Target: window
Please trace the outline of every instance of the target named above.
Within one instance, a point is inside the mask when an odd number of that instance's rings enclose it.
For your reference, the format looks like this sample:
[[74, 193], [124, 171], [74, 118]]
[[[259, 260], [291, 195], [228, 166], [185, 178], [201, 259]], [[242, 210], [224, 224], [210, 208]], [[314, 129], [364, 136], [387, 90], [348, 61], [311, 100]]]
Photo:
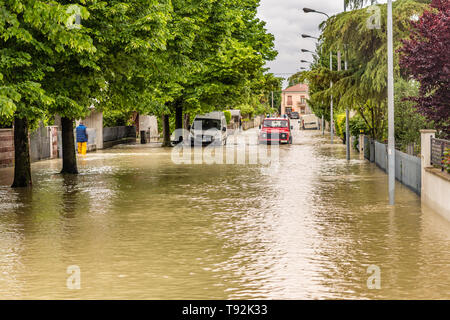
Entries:
[[306, 98], [303, 96], [301, 96], [301, 102], [302, 104], [306, 104]]
[[288, 127], [288, 122], [285, 120], [265, 120], [264, 123], [264, 127], [269, 128], [284, 128]]
[[288, 96], [288, 106], [292, 106], [292, 96]]

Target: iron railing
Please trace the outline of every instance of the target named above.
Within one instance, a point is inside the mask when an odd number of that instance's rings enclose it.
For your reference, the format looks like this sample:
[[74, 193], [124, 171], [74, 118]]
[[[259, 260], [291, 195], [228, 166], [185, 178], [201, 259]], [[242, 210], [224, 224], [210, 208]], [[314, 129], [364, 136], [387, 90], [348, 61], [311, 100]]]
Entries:
[[431, 165], [432, 165], [436, 167], [441, 168], [442, 172], [445, 168], [445, 163], [446, 159], [445, 158], [444, 153], [450, 149], [450, 142], [449, 140], [439, 139], [431, 137]]

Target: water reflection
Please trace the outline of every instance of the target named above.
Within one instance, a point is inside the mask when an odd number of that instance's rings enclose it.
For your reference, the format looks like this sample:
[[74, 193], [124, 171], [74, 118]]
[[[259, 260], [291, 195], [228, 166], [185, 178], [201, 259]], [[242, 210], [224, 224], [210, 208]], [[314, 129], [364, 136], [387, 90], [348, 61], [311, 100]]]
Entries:
[[[137, 146], [125, 146], [89, 155], [79, 163], [80, 176], [59, 175], [59, 161], [45, 161], [33, 165], [34, 188], [30, 190], [10, 190], [11, 169], [0, 169], [0, 298], [124, 298], [147, 299], [225, 299], [272, 298], [285, 299], [308, 298], [450, 298], [450, 224], [428, 209], [421, 208], [420, 200], [413, 192], [397, 184], [396, 207], [387, 206], [387, 176], [373, 165], [359, 159], [357, 155], [347, 164], [343, 145], [330, 145], [319, 135], [313, 132], [302, 132], [296, 137], [294, 145], [280, 147], [280, 163], [268, 165], [176, 165], [171, 162], [170, 150]], [[378, 265], [381, 270], [381, 290], [369, 290], [366, 286], [368, 265]], [[67, 268], [77, 264], [81, 270], [81, 290], [70, 290], [66, 288]]]

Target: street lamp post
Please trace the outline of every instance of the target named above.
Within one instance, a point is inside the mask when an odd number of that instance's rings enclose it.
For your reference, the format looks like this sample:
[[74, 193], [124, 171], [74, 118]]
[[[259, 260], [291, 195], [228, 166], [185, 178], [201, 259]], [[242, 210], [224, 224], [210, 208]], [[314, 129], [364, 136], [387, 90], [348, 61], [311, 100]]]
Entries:
[[[330, 93], [330, 136], [331, 144], [333, 144], [334, 136], [334, 118], [333, 111], [333, 95], [331, 91]], [[332, 53], [330, 50], [330, 71], [334, 70], [333, 69], [333, 64]], [[333, 85], [333, 81], [331, 79], [330, 84], [330, 90], [332, 90]]]
[[394, 125], [394, 85], [393, 62], [393, 28], [392, 5], [392, 0], [388, 0], [387, 5], [387, 31], [388, 77], [388, 164], [389, 172], [388, 170], [389, 188], [389, 201], [390, 205], [395, 205], [395, 148]]
[[[349, 119], [349, 109], [347, 105], [346, 108], [346, 136], [345, 134], [346, 142], [345, 140], [346, 146], [346, 158], [349, 162], [350, 158], [350, 138]], [[346, 72], [348, 70], [348, 66], [347, 57], [348, 59], [347, 52], [347, 48], [345, 44], [344, 47], [344, 68]], [[347, 7], [345, 1], [344, 2], [344, 12], [346, 12]]]
[[[334, 137], [334, 133], [333, 126], [334, 128], [333, 111], [333, 96], [331, 93], [330, 106], [330, 139], [332, 145], [333, 143]], [[330, 16], [326, 13], [309, 8], [303, 8], [304, 13], [316, 13], [325, 15], [329, 20]], [[332, 64], [333, 62], [331, 49], [330, 52], [330, 71], [332, 71]], [[303, 38], [312, 38], [319, 39], [314, 37], [303, 34], [302, 35]], [[330, 82], [330, 90], [331, 90], [333, 86], [333, 82], [331, 80]]]
[[[346, 156], [347, 160], [350, 160], [350, 138], [349, 119], [349, 109], [347, 105], [346, 107]], [[344, 68], [346, 72], [348, 69], [347, 56], [347, 52], [346, 47], [344, 51], [345, 57]]]

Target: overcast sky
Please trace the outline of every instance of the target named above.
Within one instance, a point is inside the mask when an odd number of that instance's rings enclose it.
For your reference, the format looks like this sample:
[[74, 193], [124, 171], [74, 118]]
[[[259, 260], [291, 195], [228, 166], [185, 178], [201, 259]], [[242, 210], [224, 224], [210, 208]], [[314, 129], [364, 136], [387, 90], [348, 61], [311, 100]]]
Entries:
[[[259, 17], [267, 23], [266, 27], [275, 37], [275, 43], [276, 49], [279, 53], [276, 59], [268, 64], [270, 71], [280, 76], [286, 77], [290, 76], [278, 73], [294, 73], [298, 71], [301, 66], [308, 66], [301, 63], [300, 60], [312, 60], [311, 54], [307, 53], [301, 53], [301, 49], [307, 49], [315, 52], [315, 40], [300, 38], [302, 33], [318, 37], [320, 34], [318, 27], [321, 22], [326, 20], [326, 16], [314, 13], [303, 14], [302, 8], [306, 7], [315, 9], [326, 13], [330, 16], [343, 11], [343, 0], [261, 0], [261, 4], [259, 10]], [[381, 0], [377, 3], [385, 3], [386, 1]]]

